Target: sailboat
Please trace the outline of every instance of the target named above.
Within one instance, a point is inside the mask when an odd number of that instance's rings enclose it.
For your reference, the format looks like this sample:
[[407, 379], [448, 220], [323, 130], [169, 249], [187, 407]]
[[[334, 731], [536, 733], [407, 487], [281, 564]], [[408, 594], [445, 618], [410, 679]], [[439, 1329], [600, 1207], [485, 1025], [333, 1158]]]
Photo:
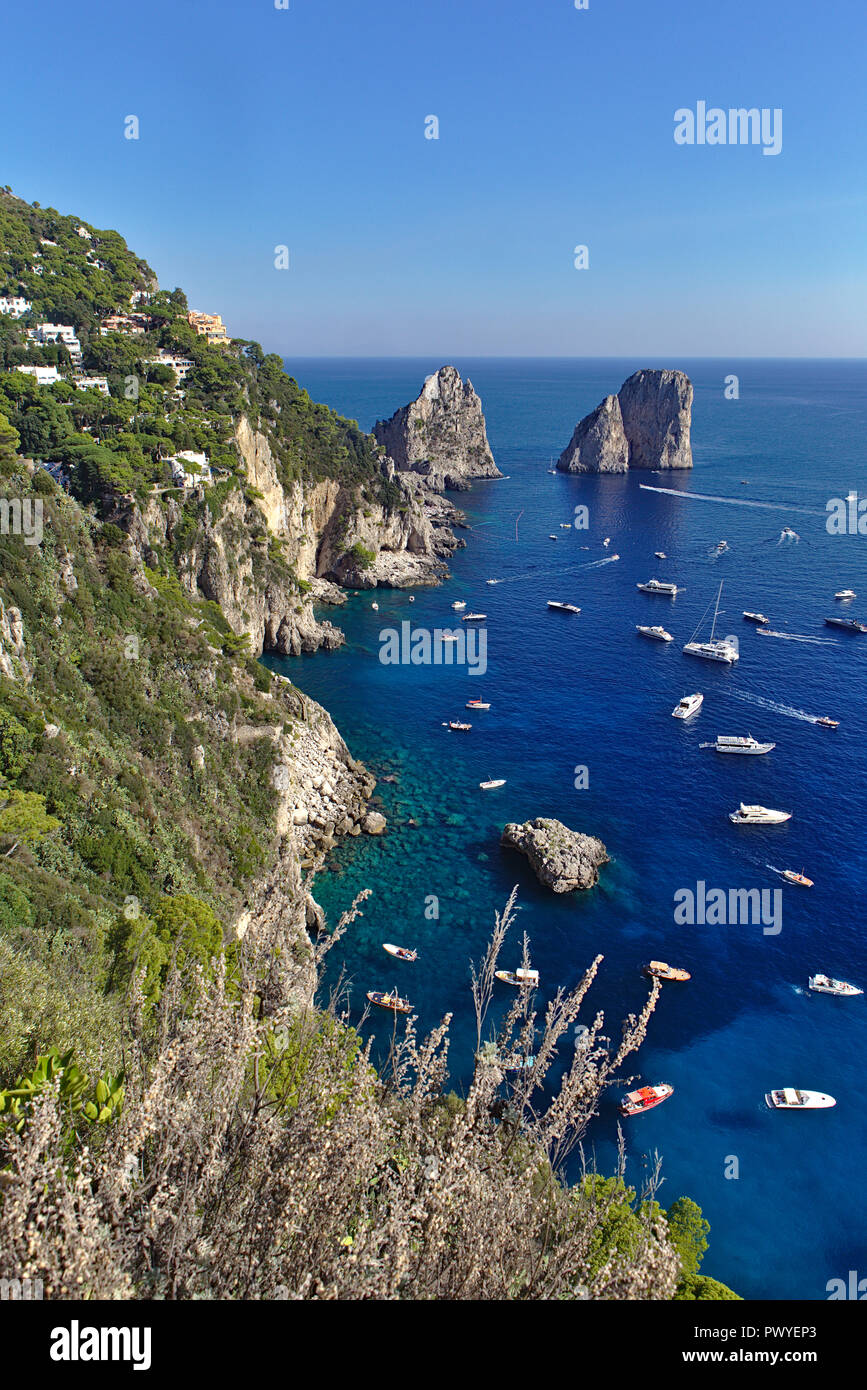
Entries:
[[715, 639], [715, 630], [723, 584], [721, 582], [717, 596], [710, 636], [708, 642], [696, 642], [695, 638], [705, 620], [707, 609], [689, 642], [683, 648], [684, 653], [693, 655], [704, 659], [731, 664], [739, 660], [739, 651], [732, 641], [724, 639]]

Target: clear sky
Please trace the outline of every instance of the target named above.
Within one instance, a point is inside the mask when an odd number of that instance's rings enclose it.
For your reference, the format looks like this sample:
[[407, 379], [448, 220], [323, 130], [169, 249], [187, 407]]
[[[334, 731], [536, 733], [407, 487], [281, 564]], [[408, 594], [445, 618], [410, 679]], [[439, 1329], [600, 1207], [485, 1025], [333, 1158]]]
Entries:
[[[119, 230], [154, 267], [164, 287], [184, 286], [194, 307], [222, 313], [233, 335], [258, 338], [268, 350], [302, 355], [864, 355], [867, 339], [867, 202], [864, 100], [867, 17], [863, 0], [593, 0], [580, 12], [572, 0], [290, 0], [283, 11], [270, 0], [79, 0], [5, 0], [0, 181], [22, 196]], [[706, 106], [782, 108], [782, 151], [768, 157], [759, 146], [676, 145], [674, 112]], [[290, 270], [274, 269], [274, 247], [289, 246]], [[589, 247], [589, 269], [574, 269], [573, 247]], [[123, 138], [128, 115], [139, 117], [140, 139]], [[439, 140], [425, 139], [425, 117], [439, 119]]]

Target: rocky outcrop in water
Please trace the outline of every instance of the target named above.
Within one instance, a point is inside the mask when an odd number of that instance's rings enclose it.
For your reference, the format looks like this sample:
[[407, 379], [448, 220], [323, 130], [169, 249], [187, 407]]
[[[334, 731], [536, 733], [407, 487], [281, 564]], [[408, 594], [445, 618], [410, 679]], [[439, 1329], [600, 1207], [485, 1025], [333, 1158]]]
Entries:
[[683, 469], [692, 467], [690, 434], [693, 386], [682, 371], [641, 369], [625, 382], [616, 396], [608, 396], [597, 408], [578, 423], [568, 445], [559, 458], [557, 468], [564, 472], [624, 472], [631, 468], [657, 469]]
[[494, 461], [487, 438], [481, 402], [470, 381], [463, 382], [455, 366], [444, 366], [426, 380], [418, 399], [400, 409], [388, 420], [375, 423], [373, 434], [398, 472], [410, 472], [422, 475], [428, 487], [438, 491], [445, 489], [466, 490], [474, 479], [496, 479], [502, 476]]
[[521, 824], [511, 823], [505, 826], [501, 839], [502, 845], [515, 849], [527, 857], [539, 881], [557, 894], [593, 887], [598, 881], [598, 868], [610, 860], [602, 840], [570, 829], [560, 821], [552, 818], [538, 818]]

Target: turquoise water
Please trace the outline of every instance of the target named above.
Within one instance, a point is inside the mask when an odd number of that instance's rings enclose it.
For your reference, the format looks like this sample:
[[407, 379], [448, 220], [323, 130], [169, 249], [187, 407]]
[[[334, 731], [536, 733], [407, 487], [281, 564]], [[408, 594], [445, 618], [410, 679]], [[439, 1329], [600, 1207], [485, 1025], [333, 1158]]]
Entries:
[[[852, 613], [867, 617], [867, 537], [827, 535], [824, 504], [865, 483], [866, 365], [853, 362], [679, 361], [696, 385], [691, 474], [572, 478], [546, 472], [580, 417], [645, 361], [456, 359], [482, 396], [493, 453], [506, 478], [457, 497], [473, 528], [451, 563], [453, 578], [437, 590], [381, 591], [354, 599], [336, 616], [348, 639], [339, 652], [269, 662], [329, 708], [352, 750], [382, 778], [376, 792], [389, 823], [385, 837], [345, 841], [315, 888], [332, 921], [362, 886], [374, 890], [362, 917], [334, 953], [326, 985], [346, 969], [353, 1017], [360, 1018], [366, 989], [400, 984], [427, 1030], [452, 1010], [452, 1082], [459, 1090], [471, 1071], [474, 1033], [467, 974], [513, 884], [519, 885], [521, 912], [504, 956], [517, 962], [521, 931], [528, 931], [545, 993], [575, 983], [598, 951], [606, 957], [587, 1004], [604, 1010], [610, 1036], [647, 995], [640, 965], [656, 956], [691, 969], [689, 985], [665, 987], [635, 1067], [645, 1082], [670, 1081], [676, 1093], [664, 1107], [625, 1122], [631, 1180], [639, 1183], [655, 1150], [663, 1157], [663, 1205], [685, 1192], [699, 1202], [713, 1229], [704, 1269], [748, 1297], [822, 1299], [829, 1279], [867, 1270], [860, 1184], [867, 1148], [861, 1105], [866, 1003], [810, 994], [806, 976], [818, 969], [867, 985], [862, 844], [867, 766], [863, 693], [867, 640], [822, 626], [838, 588], [856, 589]], [[414, 396], [440, 360], [291, 360], [285, 365], [313, 394], [367, 427]], [[593, 892], [557, 898], [539, 887], [526, 862], [498, 845], [503, 823], [547, 814], [603, 839], [613, 859]], [[385, 666], [378, 659], [380, 630], [393, 625], [450, 626], [456, 597], [488, 614], [488, 670], [477, 677], [458, 667]], [[760, 925], [677, 925], [673, 894], [700, 881], [711, 887], [781, 889], [782, 930], [765, 936]], [[724, 580], [719, 630], [739, 636], [742, 658], [734, 670], [688, 658], [680, 651]], [[785, 1084], [820, 1089], [838, 1097], [835, 1110], [798, 1115], [766, 1110], [764, 1091]], [[719, 733], [750, 733], [778, 743], [767, 758], [723, 758], [697, 745]], [[793, 820], [781, 827], [733, 827], [726, 816], [743, 799], [791, 810]], [[589, 1139], [600, 1169], [613, 1166], [617, 1092], [605, 1098]], [[741, 618], [742, 609], [761, 609], [775, 629], [828, 640], [818, 644], [761, 636]], [[695, 689], [706, 695], [702, 714], [685, 725], [670, 716], [677, 699]], [[685, 586], [675, 601], [642, 595], [634, 585], [653, 576]], [[419, 947], [419, 964], [400, 967], [381, 952], [384, 939]], [[636, 623], [664, 623], [677, 640], [664, 646], [637, 636]], [[786, 885], [770, 867], [802, 869], [816, 882], [812, 891]], [[641, 483], [730, 499], [714, 502], [642, 490]], [[589, 508], [589, 530], [560, 530], [580, 504]], [[722, 383], [730, 372], [740, 377], [740, 400], [725, 400]], [[578, 603], [580, 616], [549, 612], [548, 598]], [[836, 732], [820, 728], [797, 712], [841, 719]], [[467, 736], [441, 727], [457, 716], [474, 724]], [[391, 1026], [379, 1016], [368, 1025], [384, 1046]], [[474, 695], [491, 701], [489, 712], [464, 712]], [[506, 777], [504, 788], [483, 793], [479, 781]], [[576, 767], [586, 767], [589, 787], [576, 790]], [[780, 540], [787, 525], [801, 540]]]

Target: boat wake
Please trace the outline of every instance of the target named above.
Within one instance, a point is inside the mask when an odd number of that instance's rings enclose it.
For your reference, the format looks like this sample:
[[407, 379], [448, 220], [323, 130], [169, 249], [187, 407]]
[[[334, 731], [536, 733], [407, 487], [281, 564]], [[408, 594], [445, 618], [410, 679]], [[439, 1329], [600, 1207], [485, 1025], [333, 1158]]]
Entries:
[[701, 494], [684, 490], [650, 485], [639, 483], [641, 489], [693, 500], [701, 500], [750, 508], [771, 510], [803, 515], [826, 515], [822, 511], [794, 506], [786, 503], [763, 502], [756, 500], [724, 496]]
[[617, 561], [620, 556], [612, 555], [599, 560], [592, 561], [577, 565], [554, 569], [540, 570], [536, 569], [517, 575], [486, 582], [490, 583], [505, 584], [518, 582], [531, 578], [542, 578], [565, 575], [576, 572], [589, 570], [609, 565]]
[[758, 628], [757, 631], [764, 636], [817, 645], [839, 645], [834, 639], [804, 634], [787, 633], [765, 628]]
[[736, 698], [760, 708], [792, 718], [815, 724], [819, 717], [797, 708], [741, 690], [731, 690], [730, 694]]

